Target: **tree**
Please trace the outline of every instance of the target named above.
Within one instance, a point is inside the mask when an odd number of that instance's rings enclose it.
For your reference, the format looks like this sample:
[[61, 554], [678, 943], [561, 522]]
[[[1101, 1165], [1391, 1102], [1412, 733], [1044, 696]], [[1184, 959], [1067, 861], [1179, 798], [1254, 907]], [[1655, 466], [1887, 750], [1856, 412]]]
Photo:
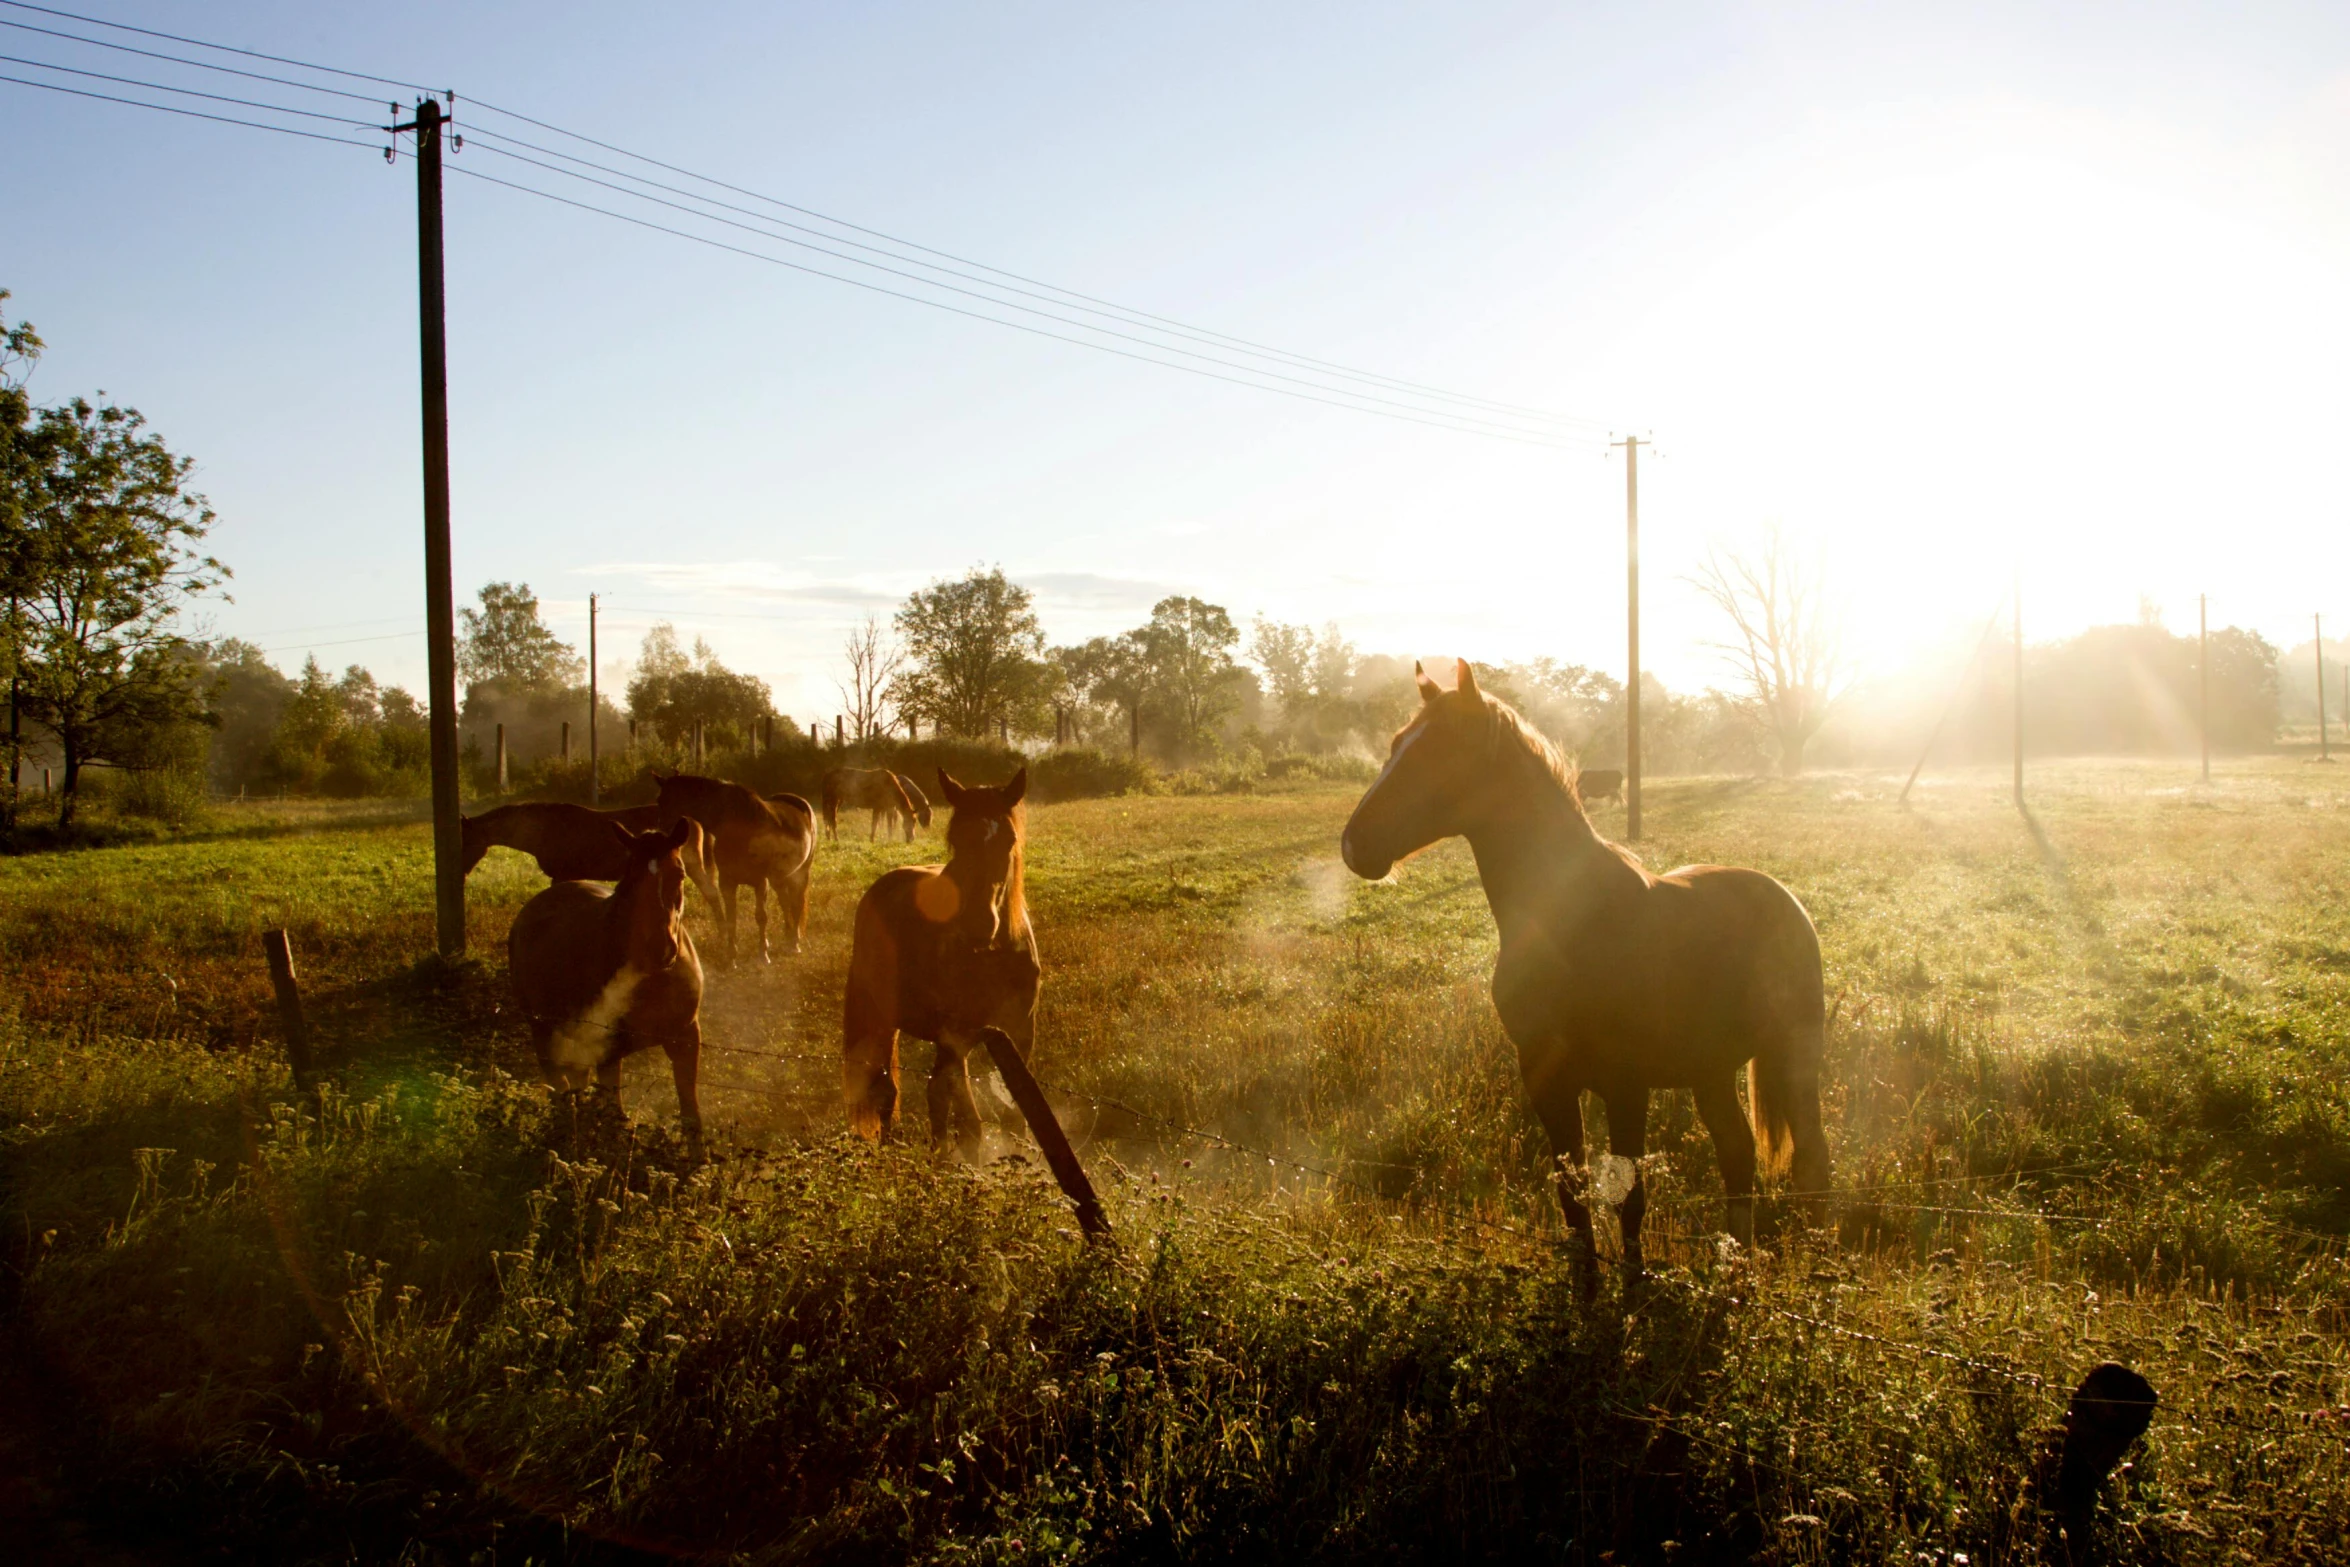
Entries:
[[[0, 820], [13, 825], [22, 750], [19, 680], [24, 638], [21, 600], [29, 591], [26, 515], [37, 475], [31, 444], [31, 403], [26, 384], [44, 346], [33, 326], [21, 318], [11, 326], [0, 317], [0, 591], [6, 594], [6, 621], [0, 623], [0, 668], [9, 683], [9, 786], [6, 800], [0, 803]], [[0, 289], [0, 306], [10, 297], [8, 290]]]
[[585, 662], [539, 620], [539, 601], [527, 585], [493, 581], [479, 589], [480, 608], [461, 609], [457, 657], [459, 671], [469, 684], [494, 683], [511, 693], [563, 688], [582, 680]]
[[882, 628], [876, 616], [868, 615], [848, 636], [843, 647], [849, 673], [846, 683], [836, 682], [855, 736], [862, 741], [885, 731], [885, 707], [893, 700], [892, 685], [904, 665], [904, 652]]
[[906, 652], [907, 665], [896, 683], [896, 704], [901, 715], [929, 723], [951, 737], [980, 738], [1002, 722], [1029, 729], [1041, 688], [1044, 639], [1028, 590], [1009, 581], [1000, 568], [974, 569], [958, 580], [937, 582], [911, 595], [893, 618]]
[[746, 745], [772, 710], [771, 690], [763, 680], [727, 669], [704, 640], [697, 639], [690, 658], [679, 645], [673, 626], [661, 622], [649, 630], [640, 652], [637, 671], [628, 688], [629, 716], [671, 746], [687, 745], [698, 723], [707, 742], [726, 748]]
[[1238, 705], [1240, 670], [1231, 653], [1240, 637], [1225, 609], [1194, 597], [1170, 596], [1154, 605], [1151, 620], [1136, 633], [1147, 661], [1151, 688], [1171, 731], [1172, 751], [1189, 752], [1209, 739], [1212, 725]]
[[1097, 636], [1083, 643], [1056, 649], [1050, 657], [1059, 670], [1063, 687], [1081, 710], [1086, 707], [1108, 708], [1119, 720], [1117, 732], [1133, 751], [1139, 748], [1141, 709], [1149, 688], [1148, 662], [1136, 633], [1128, 633], [1118, 637]]
[[135, 766], [152, 754], [159, 731], [203, 720], [201, 661], [176, 627], [185, 600], [218, 587], [230, 574], [218, 561], [195, 551], [216, 520], [205, 499], [186, 488], [194, 461], [174, 456], [136, 411], [78, 400], [41, 411], [15, 434], [30, 450], [15, 467], [25, 486], [10, 508], [17, 520], [8, 540], [19, 709], [53, 735], [64, 763], [60, 826], [71, 826], [82, 767], [99, 760]]
[[1358, 665], [1356, 649], [1344, 639], [1335, 623], [1326, 624], [1318, 635], [1309, 626], [1274, 623], [1260, 617], [1253, 624], [1249, 653], [1263, 671], [1279, 711], [1280, 733], [1288, 743], [1317, 751], [1340, 743], [1362, 725], [1362, 710], [1352, 691]]
[[1841, 620], [1831, 606], [1823, 563], [1796, 550], [1774, 525], [1766, 533], [1759, 557], [1716, 547], [1691, 581], [1731, 621], [1732, 637], [1713, 644], [1739, 672], [1747, 706], [1775, 741], [1780, 773], [1793, 777], [1803, 771], [1805, 749], [1850, 683], [1851, 673], [1845, 661]]

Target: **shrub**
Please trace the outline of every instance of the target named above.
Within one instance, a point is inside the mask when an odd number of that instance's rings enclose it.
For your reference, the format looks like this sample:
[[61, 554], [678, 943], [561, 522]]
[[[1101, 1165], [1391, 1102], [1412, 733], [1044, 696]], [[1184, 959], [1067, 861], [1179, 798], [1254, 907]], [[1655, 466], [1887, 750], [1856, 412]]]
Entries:
[[1149, 764], [1136, 757], [1087, 747], [1055, 750], [1037, 759], [1031, 766], [1032, 791], [1041, 799], [1058, 800], [1154, 793], [1160, 788], [1159, 775]]

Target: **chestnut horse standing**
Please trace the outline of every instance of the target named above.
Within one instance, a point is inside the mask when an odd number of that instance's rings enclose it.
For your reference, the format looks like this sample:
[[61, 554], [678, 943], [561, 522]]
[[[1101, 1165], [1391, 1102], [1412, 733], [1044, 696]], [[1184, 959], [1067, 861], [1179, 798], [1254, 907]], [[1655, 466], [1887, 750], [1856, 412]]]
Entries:
[[[1647, 1099], [1652, 1088], [1691, 1087], [1723, 1172], [1731, 1233], [1751, 1242], [1758, 1149], [1774, 1170], [1792, 1162], [1796, 1192], [1825, 1192], [1831, 1176], [1817, 1089], [1825, 1021], [1820, 947], [1807, 912], [1787, 888], [1758, 871], [1698, 864], [1657, 876], [1592, 829], [1561, 757], [1506, 704], [1481, 695], [1465, 660], [1449, 693], [1415, 669], [1424, 706], [1394, 739], [1386, 766], [1358, 804], [1341, 838], [1342, 858], [1357, 875], [1378, 880], [1400, 859], [1446, 836], [1467, 836], [1501, 937], [1492, 986], [1497, 1011], [1519, 1054], [1522, 1077], [1561, 1163], [1558, 1197], [1591, 1262], [1592, 1219], [1568, 1173], [1584, 1164], [1581, 1092], [1591, 1088], [1605, 1101], [1611, 1151], [1636, 1162], [1644, 1152]], [[1638, 1276], [1644, 1187], [1636, 1170], [1621, 1212], [1626, 1273]], [[1740, 1108], [1735, 1074], [1747, 1064], [1752, 1129]]]
[[[616, 881], [628, 865], [628, 848], [610, 830], [615, 824], [633, 833], [659, 830], [658, 806], [649, 805], [606, 811], [560, 802], [525, 802], [461, 817], [464, 873], [469, 875], [491, 847], [508, 847], [534, 856], [542, 873], [555, 881], [579, 880]], [[684, 870], [714, 914], [720, 906], [710, 862], [709, 836], [696, 824], [680, 852]]]
[[789, 932], [791, 953], [800, 951], [807, 915], [810, 871], [815, 841], [813, 809], [796, 794], [764, 798], [745, 785], [680, 773], [655, 777], [659, 792], [656, 812], [664, 827], [690, 817], [712, 836], [722, 898], [720, 906], [724, 962], [732, 963], [738, 918], [737, 894], [744, 884], [753, 888], [761, 962], [770, 961], [767, 927], [766, 893], [772, 885]]
[[693, 837], [687, 823], [665, 832], [632, 833], [616, 824], [608, 832], [626, 858], [614, 889], [583, 880], [560, 880], [525, 903], [512, 922], [508, 941], [511, 984], [530, 1025], [540, 1068], [552, 1087], [577, 1090], [592, 1082], [618, 1096], [622, 1057], [658, 1045], [670, 1059], [685, 1135], [698, 1150], [702, 1131], [697, 1086], [701, 1039], [698, 1018], [703, 972], [682, 919], [684, 872], [680, 851]]
[[[824, 774], [821, 793], [824, 823], [832, 837], [838, 838], [838, 813], [843, 809], [867, 809], [871, 814], [869, 841], [875, 838], [884, 819], [890, 820], [894, 834], [902, 824], [905, 842], [913, 841], [918, 812], [903, 779], [887, 769], [861, 769], [835, 768]], [[919, 814], [927, 818], [926, 800]]]
[[1025, 767], [1000, 787], [964, 787], [939, 769], [939, 785], [952, 811], [946, 834], [949, 853], [944, 866], [899, 867], [872, 883], [858, 905], [844, 1011], [844, 1086], [850, 1120], [859, 1134], [878, 1141], [894, 1123], [899, 1097], [899, 1034], [931, 1040], [937, 1048], [927, 1094], [934, 1145], [954, 1139], [968, 1159], [979, 1157], [981, 1128], [966, 1056], [987, 1026], [1001, 1027], [1024, 1054], [1031, 1048], [1041, 970], [1023, 891]]

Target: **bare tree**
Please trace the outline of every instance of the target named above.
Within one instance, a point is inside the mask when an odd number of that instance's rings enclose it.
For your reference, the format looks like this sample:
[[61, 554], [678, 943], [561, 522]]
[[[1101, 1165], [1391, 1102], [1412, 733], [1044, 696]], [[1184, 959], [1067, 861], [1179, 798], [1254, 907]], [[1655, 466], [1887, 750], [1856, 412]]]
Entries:
[[1823, 561], [1790, 545], [1775, 524], [1766, 533], [1758, 557], [1716, 546], [1690, 581], [1731, 620], [1732, 637], [1712, 644], [1740, 672], [1748, 705], [1776, 742], [1782, 776], [1795, 776], [1803, 771], [1806, 747], [1851, 682], [1841, 618], [1832, 605]]
[[891, 689], [904, 665], [904, 652], [894, 637], [884, 629], [876, 616], [869, 614], [847, 637], [843, 649], [849, 672], [846, 682], [836, 682], [848, 721], [858, 741], [874, 738], [886, 732], [885, 708], [893, 699]]

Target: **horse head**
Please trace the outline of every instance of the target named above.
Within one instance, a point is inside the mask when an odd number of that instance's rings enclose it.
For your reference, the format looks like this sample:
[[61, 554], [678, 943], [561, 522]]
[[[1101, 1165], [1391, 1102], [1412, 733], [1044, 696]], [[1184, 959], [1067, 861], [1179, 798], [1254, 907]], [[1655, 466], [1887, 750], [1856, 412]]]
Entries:
[[971, 937], [981, 945], [993, 944], [1017, 908], [1021, 894], [1021, 852], [1024, 835], [1024, 799], [1028, 776], [1024, 766], [1002, 786], [963, 786], [940, 768], [937, 773], [943, 797], [952, 811], [946, 834], [949, 853], [944, 873], [959, 894], [951, 914], [960, 918]]
[[932, 825], [933, 818], [932, 807], [927, 796], [912, 779], [904, 775], [894, 775], [911, 807], [919, 825], [926, 830]]
[[1470, 831], [1490, 805], [1499, 781], [1495, 710], [1477, 686], [1468, 661], [1458, 659], [1453, 689], [1441, 687], [1415, 662], [1414, 673], [1423, 706], [1393, 738], [1387, 763], [1357, 805], [1341, 837], [1342, 860], [1359, 876], [1376, 881], [1388, 875], [1395, 863], [1442, 839]]
[[691, 820], [681, 820], [669, 829], [635, 833], [617, 822], [611, 828], [626, 847], [628, 858], [612, 898], [625, 910], [627, 962], [645, 972], [663, 971], [678, 961], [683, 943], [682, 931], [685, 873], [681, 850], [697, 830]]

